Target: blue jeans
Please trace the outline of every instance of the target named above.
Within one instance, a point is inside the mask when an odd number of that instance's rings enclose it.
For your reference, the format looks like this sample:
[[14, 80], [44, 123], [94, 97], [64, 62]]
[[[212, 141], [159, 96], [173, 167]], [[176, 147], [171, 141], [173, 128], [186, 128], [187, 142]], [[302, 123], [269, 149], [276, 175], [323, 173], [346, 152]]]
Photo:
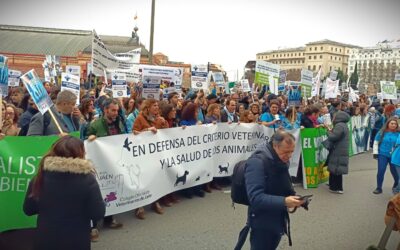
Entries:
[[378, 164], [377, 183], [377, 188], [382, 189], [382, 186], [387, 165], [389, 164], [390, 166], [390, 171], [393, 177], [394, 181], [393, 189], [394, 188], [396, 188], [398, 186], [399, 182], [399, 176], [395, 166], [389, 161], [391, 161], [390, 157], [389, 157], [379, 154], [378, 157]]
[[[400, 182], [399, 183], [395, 189], [394, 190], [393, 189], [394, 193], [398, 194], [396, 193], [400, 193]], [[399, 179], [400, 180], [400, 166], [396, 166], [395, 164], [395, 168], [397, 172]]]

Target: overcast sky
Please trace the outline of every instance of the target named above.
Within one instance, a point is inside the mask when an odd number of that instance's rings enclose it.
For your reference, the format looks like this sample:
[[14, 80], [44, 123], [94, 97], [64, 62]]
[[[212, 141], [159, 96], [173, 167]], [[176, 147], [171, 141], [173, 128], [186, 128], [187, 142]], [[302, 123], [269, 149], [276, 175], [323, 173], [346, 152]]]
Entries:
[[[359, 0], [338, 0], [334, 1], [316, 0], [268, 0], [156, 0], [156, 9], [154, 47], [154, 53], [161, 52], [167, 55], [171, 61], [200, 64], [212, 63], [221, 64], [232, 79], [238, 70], [242, 74], [245, 63], [249, 60], [255, 60], [256, 53], [277, 49], [303, 46], [309, 42], [325, 39], [362, 46], [372, 46], [383, 40], [400, 39], [400, 0], [365, 1]], [[149, 49], [151, 0], [116, 0], [112, 1], [76, 0], [63, 1], [53, 0], [1, 0], [0, 5], [0, 24], [91, 30], [95, 29], [98, 34], [109, 35], [130, 36], [135, 23], [133, 18], [137, 12], [137, 23], [141, 42]]]

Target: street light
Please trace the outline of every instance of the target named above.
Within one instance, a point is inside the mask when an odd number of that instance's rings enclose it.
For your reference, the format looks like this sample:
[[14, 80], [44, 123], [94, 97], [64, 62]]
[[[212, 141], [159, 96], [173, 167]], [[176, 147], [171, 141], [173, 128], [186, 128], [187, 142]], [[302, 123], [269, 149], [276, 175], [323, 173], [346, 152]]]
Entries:
[[149, 63], [152, 64], [153, 64], [153, 47], [154, 29], [154, 25], [155, 7], [155, 0], [152, 0], [151, 18], [151, 19], [150, 42], [149, 60]]

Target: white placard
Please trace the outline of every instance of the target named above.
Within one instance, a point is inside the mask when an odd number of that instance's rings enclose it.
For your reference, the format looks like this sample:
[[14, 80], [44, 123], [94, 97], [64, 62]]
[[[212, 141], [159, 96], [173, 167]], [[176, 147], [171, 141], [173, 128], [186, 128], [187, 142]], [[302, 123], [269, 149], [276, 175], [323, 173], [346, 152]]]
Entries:
[[382, 97], [384, 99], [397, 99], [397, 91], [396, 87], [395, 82], [385, 81], [380, 81]]
[[338, 88], [339, 80], [334, 81], [329, 78], [326, 79], [325, 97], [326, 99], [333, 98], [337, 98], [338, 92]]
[[62, 73], [61, 76], [61, 91], [67, 90], [73, 93], [77, 96], [76, 105], [79, 105], [80, 101], [80, 80], [79, 76], [67, 73]]
[[112, 73], [111, 76], [112, 83], [112, 87], [113, 97], [116, 98], [128, 97], [127, 92], [127, 87], [126, 74], [122, 73]]
[[21, 71], [14, 70], [10, 70], [9, 68], [8, 73], [8, 86], [11, 87], [18, 87], [19, 85], [20, 79], [21, 73], [22, 75]]
[[66, 73], [68, 73], [79, 77], [80, 79], [81, 75], [81, 67], [78, 65], [67, 65], [66, 68]]
[[53, 104], [52, 101], [49, 96], [40, 79], [34, 69], [33, 69], [21, 76], [21, 79], [32, 98], [34, 102], [37, 106], [42, 115], [43, 114], [48, 110], [50, 109]]
[[191, 79], [191, 87], [194, 89], [208, 89], [208, 69], [207, 65], [193, 65], [195, 64], [191, 65], [191, 70], [192, 74]]
[[144, 76], [143, 79], [143, 88], [142, 97], [148, 99], [152, 98], [153, 99], [159, 100], [160, 98], [160, 93], [161, 77], [157, 76]]

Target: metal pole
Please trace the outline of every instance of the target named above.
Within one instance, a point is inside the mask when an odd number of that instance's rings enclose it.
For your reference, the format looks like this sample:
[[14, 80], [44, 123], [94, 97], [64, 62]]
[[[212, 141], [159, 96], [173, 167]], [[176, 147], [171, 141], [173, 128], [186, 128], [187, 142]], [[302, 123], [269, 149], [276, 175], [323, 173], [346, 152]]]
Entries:
[[151, 18], [151, 24], [150, 39], [150, 43], [149, 60], [149, 64], [153, 64], [153, 47], [154, 29], [154, 25], [155, 7], [155, 0], [152, 0]]

